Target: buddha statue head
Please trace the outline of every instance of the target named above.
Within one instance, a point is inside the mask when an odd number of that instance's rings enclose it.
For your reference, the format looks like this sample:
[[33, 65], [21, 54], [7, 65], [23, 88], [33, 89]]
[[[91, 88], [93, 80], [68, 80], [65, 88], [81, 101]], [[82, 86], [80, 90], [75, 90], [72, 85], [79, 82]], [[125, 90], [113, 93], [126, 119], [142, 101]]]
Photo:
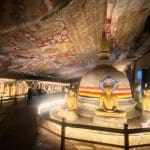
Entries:
[[106, 77], [100, 81], [100, 88], [102, 88], [106, 95], [110, 96], [111, 94], [112, 96], [112, 92], [118, 87], [118, 82], [109, 76]]
[[69, 95], [71, 96], [75, 96], [76, 95], [74, 90], [72, 89], [69, 90]]
[[104, 90], [106, 95], [110, 96], [112, 94], [112, 90], [113, 91], [111, 86], [105, 86]]

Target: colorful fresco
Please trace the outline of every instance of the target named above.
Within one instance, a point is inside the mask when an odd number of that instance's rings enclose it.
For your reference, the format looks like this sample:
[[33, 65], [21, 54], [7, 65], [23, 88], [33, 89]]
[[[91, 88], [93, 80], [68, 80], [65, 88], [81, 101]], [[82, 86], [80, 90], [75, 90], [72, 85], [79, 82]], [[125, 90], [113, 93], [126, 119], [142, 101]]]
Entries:
[[[100, 42], [102, 38], [102, 34], [104, 30], [109, 41], [110, 47], [112, 51], [110, 58], [113, 62], [118, 59], [122, 60], [125, 58], [138, 58], [145, 54], [148, 50], [148, 46], [149, 41], [143, 40], [144, 37], [148, 37], [148, 30], [147, 26], [149, 13], [148, 2], [144, 1], [133, 1], [125, 2], [127, 1], [103, 0], [81, 1], [71, 0], [67, 1], [55, 0], [31, 0], [28, 2], [24, 0], [20, 1], [3, 0], [0, 6], [1, 13], [0, 16], [0, 69], [1, 73], [15, 73], [27, 75], [47, 77], [51, 74], [57, 74], [57, 78], [66, 80], [80, 77], [86, 73], [89, 70], [95, 67], [98, 63], [97, 51], [100, 49]], [[77, 76], [72, 70], [79, 70], [80, 75]], [[140, 21], [135, 22], [135, 18], [138, 17]], [[137, 46], [138, 41], [144, 45]], [[70, 73], [63, 70], [68, 70], [69, 67]], [[139, 36], [143, 34], [145, 35], [140, 37]], [[119, 9], [121, 5], [122, 9]]]
[[[12, 50], [10, 51], [14, 50], [14, 52], [17, 52], [17, 50], [21, 50], [32, 49], [42, 48], [46, 46], [50, 46], [50, 48], [54, 48], [55, 50], [55, 46], [54, 46], [55, 44], [57, 49], [58, 48], [60, 47], [56, 44], [63, 44], [59, 46], [62, 47], [60, 48], [67, 46], [63, 43], [68, 43], [71, 42], [71, 36], [64, 23], [59, 21], [57, 22], [52, 22], [49, 19], [48, 21], [36, 24], [34, 26], [30, 26], [23, 29], [13, 31], [6, 34], [0, 39], [0, 45], [3, 46], [3, 49]], [[66, 44], [72, 48], [73, 48], [73, 45], [70, 43], [70, 45], [68, 44]], [[10, 41], [12, 42], [7, 42]], [[51, 24], [49, 23], [51, 22]]]
[[[56, 71], [63, 66], [69, 66], [74, 64], [74, 63], [78, 64], [82, 63], [81, 59], [77, 56], [76, 51], [72, 42], [71, 35], [63, 22], [59, 21], [50, 22], [52, 21], [50, 20], [46, 20], [46, 21], [38, 23], [33, 26], [29, 26], [23, 29], [13, 31], [8, 33], [7, 37], [9, 37], [9, 39], [3, 37], [0, 42], [0, 46], [3, 45], [3, 49], [9, 51], [8, 57], [9, 56], [10, 57], [9, 61], [11, 61], [10, 65], [8, 65], [8, 69], [13, 72], [17, 72], [24, 73], [28, 72], [28, 74], [48, 74], [54, 71]], [[7, 42], [11, 40], [11, 43]]]

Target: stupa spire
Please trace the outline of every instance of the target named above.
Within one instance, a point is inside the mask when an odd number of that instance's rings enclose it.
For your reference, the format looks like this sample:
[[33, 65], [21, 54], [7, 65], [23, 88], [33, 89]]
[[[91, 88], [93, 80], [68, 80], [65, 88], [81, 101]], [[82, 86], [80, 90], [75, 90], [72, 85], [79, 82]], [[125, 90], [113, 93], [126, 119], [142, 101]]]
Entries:
[[109, 60], [110, 50], [109, 51], [109, 46], [104, 30], [102, 36], [100, 43], [100, 50], [99, 48], [98, 54], [97, 54], [101, 61], [102, 60]]

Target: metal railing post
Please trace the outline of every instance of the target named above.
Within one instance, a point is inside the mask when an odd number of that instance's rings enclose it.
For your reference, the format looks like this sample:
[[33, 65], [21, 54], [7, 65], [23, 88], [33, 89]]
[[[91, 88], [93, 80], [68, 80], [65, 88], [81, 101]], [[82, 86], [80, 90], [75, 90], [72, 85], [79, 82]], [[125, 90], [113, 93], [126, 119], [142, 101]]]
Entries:
[[14, 104], [17, 104], [17, 98], [15, 94], [14, 99]]
[[129, 150], [129, 139], [128, 128], [128, 124], [124, 124], [124, 148], [125, 150]]
[[27, 94], [25, 94], [25, 102], [27, 102]]
[[65, 118], [62, 118], [61, 131], [61, 141], [60, 150], [65, 150]]
[[1, 96], [0, 105], [2, 105], [3, 97], [4, 96]]

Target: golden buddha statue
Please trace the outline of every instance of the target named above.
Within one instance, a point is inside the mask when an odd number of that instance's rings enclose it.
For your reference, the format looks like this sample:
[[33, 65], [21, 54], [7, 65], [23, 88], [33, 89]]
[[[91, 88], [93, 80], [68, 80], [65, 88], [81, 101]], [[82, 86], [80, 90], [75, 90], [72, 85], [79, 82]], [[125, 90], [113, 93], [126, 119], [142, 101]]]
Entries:
[[150, 111], [150, 89], [146, 89], [145, 91], [144, 89], [144, 95], [142, 99], [142, 110], [145, 111]]
[[103, 95], [99, 97], [99, 101], [100, 109], [97, 109], [95, 112], [96, 115], [104, 116], [119, 117], [124, 117], [126, 116], [126, 112], [119, 110], [117, 110], [118, 105], [118, 101], [116, 96], [114, 95], [113, 94], [113, 89], [114, 91], [117, 87], [117, 81], [116, 81], [110, 77], [108, 77], [104, 79], [105, 80], [100, 83], [101, 84], [104, 91], [104, 94]]
[[77, 105], [77, 95], [75, 90], [71, 88], [70, 90], [67, 86], [64, 90], [65, 92], [65, 97], [66, 105], [67, 105], [65, 109], [64, 108], [60, 109], [59, 110], [56, 116], [57, 117], [60, 119], [64, 118], [68, 121], [74, 121], [78, 119], [79, 117], [76, 111]]
[[71, 88], [68, 92], [68, 93], [65, 98], [67, 103], [67, 108], [68, 106], [67, 110], [76, 110], [77, 106], [77, 96], [76, 92], [72, 89]]
[[10, 89], [9, 84], [6, 84], [4, 91], [5, 96], [10, 96]]
[[106, 86], [108, 87], [105, 87], [105, 94], [100, 97], [100, 106], [103, 110], [108, 112], [112, 112], [116, 111], [118, 104], [118, 102], [116, 96], [112, 95], [112, 88], [110, 86]]
[[11, 86], [10, 91], [11, 94], [9, 95], [14, 96], [16, 93], [16, 84], [14, 82]]
[[0, 81], [0, 95], [3, 95], [4, 89], [4, 82], [2, 81]]

